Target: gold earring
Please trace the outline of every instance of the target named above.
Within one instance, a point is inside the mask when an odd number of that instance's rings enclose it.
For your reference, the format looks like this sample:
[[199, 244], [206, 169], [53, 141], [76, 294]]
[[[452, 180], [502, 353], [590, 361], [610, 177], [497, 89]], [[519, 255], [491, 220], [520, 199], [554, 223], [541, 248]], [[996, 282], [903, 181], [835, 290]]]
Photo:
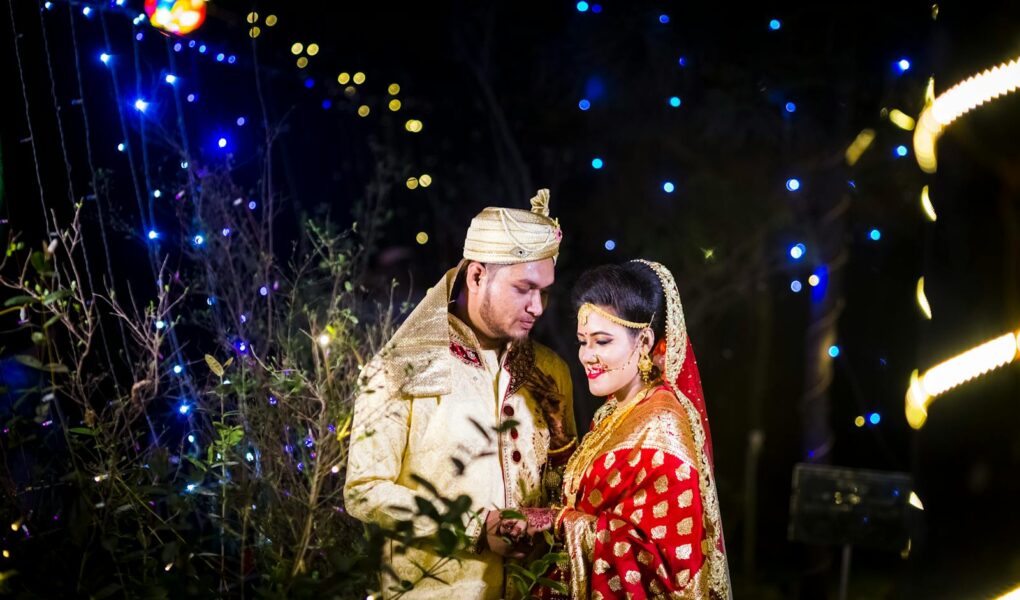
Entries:
[[642, 382], [646, 383], [646, 384], [651, 382], [653, 378], [652, 373], [654, 366], [652, 360], [647, 352], [643, 352], [638, 362], [637, 366]]

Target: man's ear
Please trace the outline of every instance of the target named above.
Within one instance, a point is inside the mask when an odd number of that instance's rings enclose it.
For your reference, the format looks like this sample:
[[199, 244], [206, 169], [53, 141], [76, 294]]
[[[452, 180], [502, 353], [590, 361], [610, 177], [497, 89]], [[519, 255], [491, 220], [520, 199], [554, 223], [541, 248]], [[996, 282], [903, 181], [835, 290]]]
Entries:
[[465, 282], [469, 290], [476, 293], [481, 287], [482, 282], [487, 274], [485, 266], [480, 263], [472, 261], [466, 266], [466, 273]]

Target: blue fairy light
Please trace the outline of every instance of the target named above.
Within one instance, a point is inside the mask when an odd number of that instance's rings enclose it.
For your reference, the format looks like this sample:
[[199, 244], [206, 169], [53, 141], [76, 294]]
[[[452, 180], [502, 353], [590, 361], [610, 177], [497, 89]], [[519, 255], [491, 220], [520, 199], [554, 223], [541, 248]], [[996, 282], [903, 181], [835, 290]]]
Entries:
[[833, 358], [838, 357], [841, 351], [840, 347], [837, 345], [831, 345], [828, 349], [828, 355]]
[[138, 32], [135, 36], [136, 41], [142, 41], [144, 38], [144, 33], [142, 32]]
[[173, 85], [177, 82], [177, 78], [175, 75], [171, 74], [167, 74], [164, 79], [167, 84]]
[[603, 159], [602, 159], [598, 157], [592, 159], [591, 164], [592, 168], [593, 168], [597, 170], [601, 169], [604, 165]]
[[148, 109], [149, 103], [143, 99], [139, 98], [134, 102], [134, 106], [136, 110], [143, 113]]
[[905, 157], [908, 153], [908, 148], [904, 145], [898, 145], [894, 151], [897, 157]]
[[259, 291], [260, 295], [264, 297], [267, 296], [269, 292], [268, 287], [263, 285], [259, 289]]
[[798, 243], [790, 247], [789, 252], [790, 257], [795, 260], [799, 260], [805, 255], [806, 251], [806, 246], [802, 243]]
[[192, 239], [193, 243], [196, 247], [199, 247], [203, 245], [205, 241], [204, 235], [200, 234], [196, 234]]
[[869, 238], [874, 241], [877, 241], [881, 239], [881, 231], [876, 228], [872, 228], [869, 233]]
[[163, 195], [162, 194], [161, 190], [157, 189], [156, 188], [153, 192], [153, 197], [155, 198], [159, 198]]
[[673, 193], [675, 189], [675, 187], [674, 183], [670, 181], [667, 181], [662, 184], [662, 188], [664, 192], [669, 193]]
[[616, 246], [616, 242], [614, 240], [610, 239], [605, 241], [604, 246], [607, 251], [611, 251], [615, 250]]
[[309, 89], [313, 88], [314, 86], [314, 80], [311, 78], [306, 78], [304, 81], [304, 86]]
[[801, 182], [796, 178], [789, 178], [786, 182], [786, 187], [789, 191], [794, 192], [799, 190], [801, 186]]
[[172, 369], [174, 374], [178, 375], [182, 373], [183, 372], [183, 368], [182, 366], [178, 364], [179, 365], [174, 365], [173, 369]]
[[207, 47], [205, 44], [201, 44], [198, 49], [198, 50], [200, 53], [204, 53], [207, 51]]
[[222, 62], [224, 61], [226, 57], [225, 53], [218, 53], [216, 56], [215, 60], [218, 62]]
[[182, 415], [188, 415], [191, 410], [192, 406], [186, 403], [181, 403], [178, 407], [178, 412]]
[[671, 96], [668, 101], [670, 106], [676, 108], [676, 107], [680, 107], [682, 102], [680, 98], [677, 96]]
[[589, 10], [589, 6], [588, 2], [582, 0], [576, 3], [576, 9], [580, 12], [585, 12]]
[[254, 461], [254, 455], [252, 452], [248, 451], [245, 456], [246, 460], [250, 462]]
[[781, 21], [778, 19], [771, 19], [769, 22], [769, 28], [774, 31], [776, 31], [780, 29], [782, 25]]
[[221, 148], [225, 148], [227, 145], [227, 139], [224, 137], [220, 137], [217, 142], [218, 147]]
[[148, 239], [151, 240], [155, 240], [159, 238], [159, 233], [155, 230], [149, 230], [147, 234]]
[[216, 304], [217, 300], [215, 296], [210, 296], [206, 298], [207, 305], [212, 306]]
[[271, 395], [268, 399], [268, 403], [272, 406], [278, 405], [278, 401], [276, 397]]
[[196, 101], [198, 96], [194, 93], [189, 93], [186, 98], [187, 102], [192, 103]]
[[329, 110], [332, 106], [332, 102], [331, 100], [327, 98], [322, 101], [321, 105], [323, 110]]
[[592, 13], [598, 14], [602, 12], [602, 7], [601, 5], [596, 3], [591, 5], [591, 9]]
[[314, 445], [314, 439], [310, 436], [304, 440], [304, 444], [306, 448], [312, 448]]
[[227, 227], [224, 227], [221, 231], [222, 236], [227, 237], [231, 235], [231, 228]]
[[686, 57], [682, 56], [681, 55], [678, 59], [678, 65], [681, 67], [685, 67], [687, 63], [687, 61]]
[[111, 55], [105, 52], [104, 52], [99, 55], [99, 60], [104, 64], [109, 64], [109, 63], [111, 59]]
[[869, 421], [872, 425], [876, 425], [880, 423], [881, 419], [881, 415], [877, 412], [872, 412], [869, 416]]
[[580, 110], [585, 111], [589, 110], [589, 109], [591, 105], [590, 101], [587, 99], [581, 99], [578, 104], [578, 106]]
[[190, 40], [188, 44], [188, 47], [191, 48], [195, 48], [197, 42], [194, 40]]
[[120, 152], [124, 152], [126, 148], [125, 144], [123, 142], [118, 144], [117, 149]]
[[248, 209], [251, 210], [255, 210], [257, 206], [257, 204], [255, 200], [251, 200], [248, 204]]
[[190, 443], [194, 443], [195, 441], [195, 437], [193, 434], [189, 434], [187, 437], [188, 442]]
[[165, 321], [161, 320], [157, 320], [154, 324], [157, 330], [161, 330], [165, 328], [166, 324]]
[[90, 17], [92, 12], [92, 8], [90, 6], [87, 6], [83, 7], [82, 12], [85, 17]]
[[798, 279], [797, 281], [796, 279], [792, 281], [790, 285], [790, 289], [795, 293], [799, 293], [802, 289], [802, 284]]
[[181, 52], [183, 48], [183, 45], [179, 42], [178, 42], [174, 44], [173, 48], [175, 52]]
[[246, 118], [242, 116], [243, 117], [239, 117], [236, 121], [237, 126], [244, 126], [246, 123]]
[[790, 101], [785, 104], [785, 108], [786, 112], [790, 113], [794, 113], [796, 110], [796, 105], [794, 102]]
[[237, 60], [235, 55], [230, 55], [227, 60], [228, 63], [230, 64], [234, 64], [236, 61]]
[[196, 489], [197, 485], [198, 484], [191, 483], [186, 485], [186, 491], [188, 492], [192, 492]]
[[670, 20], [669, 16], [665, 14], [661, 14], [658, 18], [659, 22], [662, 24], [668, 24]]
[[910, 61], [906, 58], [902, 58], [895, 64], [900, 73], [903, 73], [910, 69], [911, 65]]

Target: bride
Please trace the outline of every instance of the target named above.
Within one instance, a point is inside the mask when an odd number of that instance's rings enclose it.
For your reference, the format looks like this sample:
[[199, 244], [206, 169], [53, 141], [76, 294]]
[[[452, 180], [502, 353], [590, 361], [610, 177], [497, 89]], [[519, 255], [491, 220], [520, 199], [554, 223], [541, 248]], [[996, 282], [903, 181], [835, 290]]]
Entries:
[[[573, 599], [646, 598], [650, 597], [727, 599], [731, 596], [713, 468], [712, 449], [699, 374], [687, 334], [680, 299], [671, 273], [659, 263], [640, 260], [620, 265], [604, 265], [584, 273], [575, 288], [574, 301], [578, 311], [578, 357], [586, 371], [590, 393], [607, 399], [595, 414], [591, 427], [563, 471], [562, 505], [549, 510], [555, 539], [563, 543], [570, 560], [548, 576], [565, 584]], [[548, 599], [560, 596], [545, 587], [539, 595]]]

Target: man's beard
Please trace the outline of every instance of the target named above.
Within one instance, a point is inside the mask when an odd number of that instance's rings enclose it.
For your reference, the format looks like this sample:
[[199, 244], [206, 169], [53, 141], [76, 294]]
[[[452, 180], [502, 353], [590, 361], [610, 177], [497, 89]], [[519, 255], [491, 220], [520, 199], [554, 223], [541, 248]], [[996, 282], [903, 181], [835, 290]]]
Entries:
[[496, 312], [492, 304], [490, 296], [486, 293], [480, 307], [480, 316], [484, 325], [491, 333], [496, 340], [502, 342], [510, 341], [513, 342], [519, 342], [527, 339], [529, 331], [526, 331], [519, 335], [513, 335], [502, 326], [497, 319]]

